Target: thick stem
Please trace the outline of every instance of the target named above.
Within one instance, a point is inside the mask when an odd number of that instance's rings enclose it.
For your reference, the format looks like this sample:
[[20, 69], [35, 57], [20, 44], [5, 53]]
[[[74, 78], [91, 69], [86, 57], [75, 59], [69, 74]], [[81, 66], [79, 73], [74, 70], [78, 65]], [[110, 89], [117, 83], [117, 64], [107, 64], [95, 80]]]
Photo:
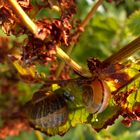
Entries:
[[20, 6], [17, 2], [16, 0], [8, 0], [10, 4], [16, 13], [14, 14], [17, 14], [20, 19], [21, 21], [22, 19], [23, 24], [34, 34], [36, 35], [37, 31], [37, 27], [34, 23], [28, 16]]
[[139, 50], [140, 50], [140, 37], [137, 38], [121, 49], [117, 52], [115, 53], [111, 56], [105, 60], [103, 62], [104, 67], [105, 66], [110, 64], [113, 63], [122, 61], [127, 58], [129, 57], [134, 53]]

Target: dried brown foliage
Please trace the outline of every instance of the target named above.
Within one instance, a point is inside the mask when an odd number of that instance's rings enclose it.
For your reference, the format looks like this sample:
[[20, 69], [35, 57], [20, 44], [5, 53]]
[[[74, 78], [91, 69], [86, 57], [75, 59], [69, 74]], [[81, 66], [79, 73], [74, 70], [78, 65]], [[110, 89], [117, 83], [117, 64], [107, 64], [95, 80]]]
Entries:
[[16, 23], [16, 21], [18, 21], [17, 17], [16, 17], [8, 3], [3, 0], [1, 0], [0, 3], [0, 23], [2, 26], [3, 31], [8, 34], [10, 34], [10, 32], [14, 27]]
[[[15, 14], [13, 10], [8, 2], [9, 1], [4, 0], [0, 0], [0, 25], [2, 26], [2, 30], [7, 34], [10, 35], [10, 33], [15, 34], [13, 35], [18, 35], [24, 32], [23, 26], [21, 29], [22, 24], [19, 19]], [[21, 6], [23, 8], [26, 10], [29, 10], [31, 6], [29, 2], [29, 0], [18, 0], [18, 2]], [[19, 23], [20, 25], [20, 26], [18, 25]]]
[[4, 63], [5, 59], [7, 56], [9, 48], [8, 45], [9, 39], [8, 38], [0, 37], [0, 63]]
[[11, 120], [7, 120], [7, 123], [4, 123], [4, 127], [2, 128], [0, 128], [0, 138], [3, 139], [4, 139], [8, 136], [15, 136], [20, 134], [20, 132], [25, 131], [29, 131], [29, 127], [27, 127], [28, 125], [27, 121], [25, 124], [25, 120], [24, 120], [20, 118], [20, 119]]
[[49, 42], [49, 41], [45, 43], [41, 41], [40, 40], [35, 38], [31, 36], [30, 38], [29, 36], [29, 38], [25, 40], [25, 44], [26, 45], [22, 46], [22, 50], [23, 50], [21, 61], [22, 60], [24, 64], [29, 64], [27, 65], [35, 64], [33, 63], [38, 61], [43, 64], [47, 63], [51, 61], [55, 61], [56, 57], [55, 58], [56, 50], [56, 45], [54, 44], [51, 43], [53, 42]]

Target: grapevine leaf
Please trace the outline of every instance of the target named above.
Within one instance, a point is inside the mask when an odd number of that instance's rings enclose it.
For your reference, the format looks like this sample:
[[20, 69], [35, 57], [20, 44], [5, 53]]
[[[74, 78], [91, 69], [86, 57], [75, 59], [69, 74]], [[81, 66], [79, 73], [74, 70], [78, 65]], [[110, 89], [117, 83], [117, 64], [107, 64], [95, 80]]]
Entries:
[[128, 20], [128, 26], [131, 32], [135, 35], [140, 35], [140, 31], [139, 33], [140, 27], [140, 10], [139, 10], [135, 12], [130, 16], [130, 18]]

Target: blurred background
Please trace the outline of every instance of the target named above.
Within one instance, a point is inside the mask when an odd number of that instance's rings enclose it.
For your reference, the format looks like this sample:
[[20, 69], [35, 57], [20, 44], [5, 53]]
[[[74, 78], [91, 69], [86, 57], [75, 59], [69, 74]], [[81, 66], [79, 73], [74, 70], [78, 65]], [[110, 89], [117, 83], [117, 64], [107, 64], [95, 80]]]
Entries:
[[[84, 32], [81, 35], [71, 54], [71, 57], [84, 67], [86, 62], [89, 57], [95, 57], [103, 60], [118, 50], [125, 45], [130, 42], [140, 34], [140, 0], [113, 0], [112, 4], [106, 1], [102, 6], [100, 6], [98, 10], [89, 23], [86, 27]], [[79, 125], [74, 128], [71, 128], [63, 137], [57, 136], [49, 137], [41, 133], [43, 139], [46, 140], [105, 140], [140, 140], [140, 123], [136, 122], [132, 124], [132, 126], [128, 128], [124, 126], [121, 122], [122, 118], [119, 118], [115, 123], [115, 124], [97, 133], [89, 126], [85, 125]], [[18, 88], [19, 93], [18, 100], [23, 105], [39, 87], [31, 87], [27, 84], [22, 81], [18, 83]], [[89, 12], [95, 1], [89, 0], [76, 0], [77, 4], [77, 13], [74, 18], [82, 21], [87, 14]], [[18, 136], [10, 136], [5, 139], [8, 140], [43, 140], [38, 138], [36, 133], [32, 130], [33, 131], [25, 131], [21, 132]], [[38, 13], [36, 18], [41, 18], [41, 17], [50, 15], [50, 17], [58, 17], [57, 13], [47, 9], [44, 9]], [[3, 110], [2, 105], [6, 105], [11, 98], [4, 95], [0, 93], [0, 113]], [[38, 67], [40, 71], [48, 71], [40, 66]], [[0, 126], [2, 126], [3, 121], [0, 115]], [[0, 64], [0, 69], [4, 69], [4, 64]], [[5, 36], [1, 30], [0, 32], [0, 36]], [[139, 53], [135, 53], [135, 57], [139, 57]], [[14, 41], [15, 37], [13, 36], [9, 38]], [[20, 41], [19, 42], [23, 39], [19, 38], [15, 39]], [[0, 79], [0, 83], [2, 83], [4, 79]], [[33, 0], [33, 2], [37, 1], [40, 2], [39, 0]]]
[[[129, 128], [127, 128], [120, 123], [120, 120], [117, 120], [113, 126], [106, 128], [108, 129], [102, 130], [98, 133], [91, 129], [92, 128], [84, 125], [79, 125], [75, 128], [70, 129], [64, 136], [57, 136], [49, 137], [43, 134], [41, 134], [43, 139], [46, 140], [139, 140], [140, 138], [140, 125], [139, 123], [135, 123]], [[31, 132], [22, 132], [19, 136], [9, 137], [5, 140], [39, 140], [33, 131]]]

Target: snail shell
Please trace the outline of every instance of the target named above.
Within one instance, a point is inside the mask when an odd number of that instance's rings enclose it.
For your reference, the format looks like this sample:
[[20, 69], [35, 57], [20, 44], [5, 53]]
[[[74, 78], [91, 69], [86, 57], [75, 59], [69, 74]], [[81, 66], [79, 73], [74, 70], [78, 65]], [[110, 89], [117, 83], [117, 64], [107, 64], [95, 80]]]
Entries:
[[100, 113], [104, 111], [107, 107], [110, 99], [110, 89], [106, 83], [102, 80], [96, 78], [95, 81], [94, 79], [90, 85], [84, 85], [83, 88], [83, 97], [82, 95], [84, 105], [88, 112], [93, 114], [96, 113]]
[[55, 94], [47, 92], [46, 93], [42, 92], [38, 92], [36, 93], [35, 93], [32, 99], [28, 104], [28, 105], [30, 109], [28, 109], [29, 120], [32, 125], [35, 126], [42, 128], [52, 128], [60, 126], [66, 123], [66, 122], [68, 118], [68, 110], [67, 105], [65, 101], [63, 96], [58, 94]]

